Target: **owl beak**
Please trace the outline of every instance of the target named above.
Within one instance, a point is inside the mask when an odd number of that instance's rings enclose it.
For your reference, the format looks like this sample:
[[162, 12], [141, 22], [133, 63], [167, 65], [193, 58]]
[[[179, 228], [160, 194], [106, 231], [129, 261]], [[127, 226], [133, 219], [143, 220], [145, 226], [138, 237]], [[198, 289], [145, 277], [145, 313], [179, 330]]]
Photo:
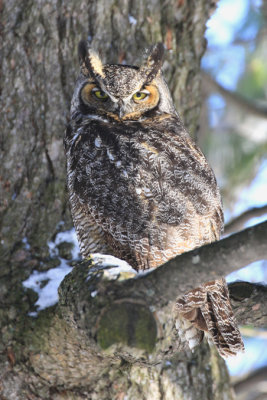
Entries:
[[118, 114], [120, 119], [122, 119], [124, 116], [126, 112], [124, 111], [126, 111], [124, 106], [123, 101], [121, 98], [118, 102], [118, 107], [119, 111]]
[[125, 112], [121, 107], [119, 110], [119, 118], [122, 119], [124, 117], [125, 113]]

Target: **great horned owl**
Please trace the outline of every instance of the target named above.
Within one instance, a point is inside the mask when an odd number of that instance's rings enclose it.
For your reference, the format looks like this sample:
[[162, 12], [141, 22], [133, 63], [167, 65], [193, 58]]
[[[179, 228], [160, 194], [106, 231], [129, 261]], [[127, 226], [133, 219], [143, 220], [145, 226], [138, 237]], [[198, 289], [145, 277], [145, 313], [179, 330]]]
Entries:
[[[71, 106], [71, 120], [66, 130], [65, 142], [69, 196], [74, 223], [83, 257], [87, 257], [94, 252], [110, 254], [125, 260], [138, 270], [156, 267], [179, 254], [219, 239], [223, 224], [223, 216], [220, 196], [215, 177], [203, 154], [187, 133], [176, 111], [167, 85], [161, 73], [163, 45], [159, 43], [153, 47], [140, 67], [125, 65], [103, 64], [96, 52], [91, 49], [87, 42], [82, 41], [79, 46], [81, 70], [75, 88]], [[201, 341], [204, 331], [208, 332], [222, 355], [234, 354], [243, 346], [239, 331], [232, 313], [226, 283], [222, 280], [205, 284], [177, 300], [177, 327], [190, 343]], [[218, 292], [222, 309], [214, 304]]]

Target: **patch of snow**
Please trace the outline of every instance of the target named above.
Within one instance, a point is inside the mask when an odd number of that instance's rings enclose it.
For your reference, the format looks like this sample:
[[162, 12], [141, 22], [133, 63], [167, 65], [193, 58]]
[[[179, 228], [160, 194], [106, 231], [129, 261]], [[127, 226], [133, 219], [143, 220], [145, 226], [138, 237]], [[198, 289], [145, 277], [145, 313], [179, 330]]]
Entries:
[[50, 250], [50, 256], [53, 257], [58, 255], [58, 251], [57, 247], [60, 243], [65, 242], [72, 243], [73, 247], [71, 251], [72, 257], [73, 259], [77, 259], [80, 258], [80, 253], [79, 246], [75, 230], [73, 227], [72, 229], [71, 229], [67, 231], [59, 232], [56, 236], [55, 240], [53, 242], [51, 241], [48, 242], [48, 246]]
[[[37, 311], [42, 310], [55, 304], [58, 302], [58, 288], [61, 282], [64, 278], [72, 269], [64, 259], [59, 257], [60, 263], [58, 267], [49, 269], [48, 271], [43, 272], [39, 272], [35, 270], [32, 273], [23, 283], [23, 287], [32, 289], [37, 293], [39, 297], [36, 303]], [[71, 251], [72, 259], [79, 259], [80, 252], [77, 237], [74, 228], [70, 230], [57, 233], [55, 240], [48, 242], [49, 251], [51, 258], [59, 256], [57, 247], [60, 243], [65, 242], [72, 243], [73, 247]], [[26, 237], [22, 240], [26, 248], [30, 248]], [[36, 316], [37, 312], [30, 312], [29, 316]], [[47, 283], [43, 282], [47, 280]]]
[[[36, 303], [37, 309], [39, 311], [51, 306], [52, 306], [58, 302], [58, 288], [60, 284], [64, 278], [72, 269], [67, 263], [64, 259], [60, 259], [61, 262], [59, 266], [55, 268], [51, 268], [50, 270], [43, 272], [39, 272], [34, 270], [30, 276], [24, 281], [22, 283], [25, 288], [29, 288], [33, 290], [37, 293], [39, 297]], [[42, 287], [42, 282], [48, 280], [44, 287]], [[29, 315], [36, 316], [36, 312], [32, 313], [29, 313]]]
[[92, 253], [91, 256], [95, 265], [100, 267], [100, 266], [104, 268], [110, 267], [109, 270], [109, 275], [114, 276], [115, 278], [122, 272], [130, 272], [136, 274], [137, 274], [136, 270], [133, 269], [127, 262], [115, 257], [111, 255], [105, 255], [98, 253]]

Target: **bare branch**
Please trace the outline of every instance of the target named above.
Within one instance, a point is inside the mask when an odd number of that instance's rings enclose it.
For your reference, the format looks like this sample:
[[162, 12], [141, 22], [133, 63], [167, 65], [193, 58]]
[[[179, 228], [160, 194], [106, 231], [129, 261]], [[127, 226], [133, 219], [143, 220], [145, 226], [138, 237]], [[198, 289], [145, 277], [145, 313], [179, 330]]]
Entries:
[[[237, 395], [237, 400], [247, 400], [251, 399], [262, 400], [266, 399], [266, 386], [267, 366], [253, 371], [246, 376], [238, 377], [238, 381], [234, 385], [235, 394]], [[260, 394], [263, 394], [263, 397], [259, 397]]]
[[229, 223], [225, 225], [224, 230], [224, 234], [227, 235], [241, 230], [244, 226], [246, 222], [250, 219], [255, 217], [259, 217], [267, 213], [267, 204], [261, 207], [257, 207], [246, 210], [246, 211], [230, 221]]
[[178, 296], [205, 282], [219, 278], [243, 267], [255, 261], [267, 258], [267, 248], [266, 244], [267, 230], [267, 222], [264, 222], [214, 243], [202, 247], [176, 257], [150, 273], [135, 279], [130, 279], [123, 282], [111, 282], [103, 287], [103, 295], [107, 296], [111, 301], [120, 298], [130, 298], [134, 300], [144, 301], [149, 306], [160, 308], [172, 301]]
[[248, 113], [252, 114], [261, 118], [267, 118], [267, 107], [262, 105], [257, 104], [243, 97], [239, 94], [235, 92], [230, 91], [226, 89], [217, 82], [208, 74], [202, 71], [201, 75], [203, 80], [203, 84], [205, 87], [209, 87], [214, 91], [218, 92], [224, 97], [231, 103], [236, 105], [240, 108]]

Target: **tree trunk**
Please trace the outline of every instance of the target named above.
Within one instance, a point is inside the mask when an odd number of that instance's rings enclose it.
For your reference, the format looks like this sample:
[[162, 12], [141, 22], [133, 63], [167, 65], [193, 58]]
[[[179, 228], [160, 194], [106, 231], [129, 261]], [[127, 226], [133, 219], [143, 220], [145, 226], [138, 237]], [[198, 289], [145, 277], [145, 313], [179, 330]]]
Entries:
[[[163, 41], [168, 49], [163, 67], [164, 72], [176, 101], [177, 108], [191, 134], [196, 135], [201, 100], [199, 72], [200, 61], [205, 49], [204, 31], [206, 22], [216, 2], [212, 0], [129, 1], [125, 0], [77, 0], [19, 1], [10, 0], [1, 3], [1, 106], [3, 117], [1, 136], [1, 223], [0, 320], [1, 326], [0, 359], [0, 399], [118, 399], [198, 399], [207, 400], [233, 399], [224, 361], [204, 343], [193, 355], [190, 351], [178, 351], [172, 329], [171, 304], [153, 311], [142, 301], [138, 307], [128, 298], [110, 304], [105, 296], [105, 280], [102, 273], [87, 278], [88, 264], [79, 264], [61, 285], [59, 305], [41, 312], [37, 319], [27, 316], [37, 298], [33, 291], [23, 289], [22, 283], [34, 269], [40, 271], [54, 267], [59, 261], [50, 255], [48, 243], [58, 231], [68, 229], [72, 224], [69, 211], [65, 180], [65, 159], [62, 142], [75, 79], [78, 73], [77, 44], [81, 38], [88, 38], [104, 60], [138, 65], [145, 47], [158, 41]], [[88, 285], [96, 282], [103, 295], [93, 301], [88, 294]], [[112, 323], [115, 319], [119, 324], [119, 336]], [[131, 322], [136, 331], [128, 337]]]

